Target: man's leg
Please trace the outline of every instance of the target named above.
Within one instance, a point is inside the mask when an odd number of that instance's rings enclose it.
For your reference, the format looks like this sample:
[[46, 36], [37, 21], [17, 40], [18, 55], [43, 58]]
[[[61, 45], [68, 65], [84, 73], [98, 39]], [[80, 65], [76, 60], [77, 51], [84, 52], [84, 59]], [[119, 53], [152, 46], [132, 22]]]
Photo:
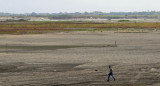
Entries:
[[113, 74], [112, 72], [112, 76], [115, 82], [115, 80], [116, 80], [113, 75]]
[[108, 82], [110, 78], [110, 74], [108, 74]]

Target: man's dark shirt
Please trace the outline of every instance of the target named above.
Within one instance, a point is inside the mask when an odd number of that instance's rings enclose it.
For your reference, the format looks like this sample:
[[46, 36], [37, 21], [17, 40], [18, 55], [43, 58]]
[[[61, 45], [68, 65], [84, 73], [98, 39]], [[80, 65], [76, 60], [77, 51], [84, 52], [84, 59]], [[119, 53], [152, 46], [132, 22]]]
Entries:
[[110, 72], [111, 74], [113, 70], [111, 69], [113, 68], [110, 68]]

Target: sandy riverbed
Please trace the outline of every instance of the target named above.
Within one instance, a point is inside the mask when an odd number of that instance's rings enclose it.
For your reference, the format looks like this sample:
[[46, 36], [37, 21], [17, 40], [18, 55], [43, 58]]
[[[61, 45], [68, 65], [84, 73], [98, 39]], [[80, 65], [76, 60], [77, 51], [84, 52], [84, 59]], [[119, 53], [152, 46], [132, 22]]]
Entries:
[[[43, 34], [21, 35], [0, 35], [0, 85], [3, 86], [148, 86], [160, 86], [160, 32], [136, 33], [125, 33], [103, 32], [60, 32]], [[116, 77], [116, 81], [111, 80], [110, 82], [107, 82], [106, 79], [108, 71], [108, 65], [113, 65], [114, 75]], [[115, 47], [115, 40], [117, 44]]]

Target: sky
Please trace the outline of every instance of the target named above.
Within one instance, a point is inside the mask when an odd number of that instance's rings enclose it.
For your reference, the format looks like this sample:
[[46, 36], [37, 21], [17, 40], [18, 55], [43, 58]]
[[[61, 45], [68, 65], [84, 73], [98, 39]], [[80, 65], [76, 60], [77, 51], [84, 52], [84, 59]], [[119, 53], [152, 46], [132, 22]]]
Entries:
[[33, 12], [42, 13], [51, 13], [68, 12], [68, 13], [75, 12], [86, 12], [84, 11], [91, 12], [95, 11], [110, 12], [131, 12], [148, 11], [160, 11], [160, 0], [0, 0], [0, 12], [15, 13], [29, 13]]

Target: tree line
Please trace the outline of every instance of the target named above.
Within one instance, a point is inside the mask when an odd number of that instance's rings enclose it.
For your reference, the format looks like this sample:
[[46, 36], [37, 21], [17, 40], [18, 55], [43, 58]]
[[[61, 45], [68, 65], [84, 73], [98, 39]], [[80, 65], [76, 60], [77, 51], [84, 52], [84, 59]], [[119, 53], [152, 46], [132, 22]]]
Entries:
[[38, 13], [34, 12], [30, 13], [18, 14], [10, 13], [6, 13], [0, 12], [0, 16], [28, 16], [43, 17], [48, 17], [52, 19], [65, 19], [80, 18], [101, 18], [114, 19], [127, 18], [131, 18], [135, 19], [140, 18], [159, 18], [160, 16], [160, 11], [151, 11], [135, 12], [108, 12], [110, 13], [98, 11], [93, 11], [95, 12], [78, 12], [70, 13], [66, 12], [52, 13]]

